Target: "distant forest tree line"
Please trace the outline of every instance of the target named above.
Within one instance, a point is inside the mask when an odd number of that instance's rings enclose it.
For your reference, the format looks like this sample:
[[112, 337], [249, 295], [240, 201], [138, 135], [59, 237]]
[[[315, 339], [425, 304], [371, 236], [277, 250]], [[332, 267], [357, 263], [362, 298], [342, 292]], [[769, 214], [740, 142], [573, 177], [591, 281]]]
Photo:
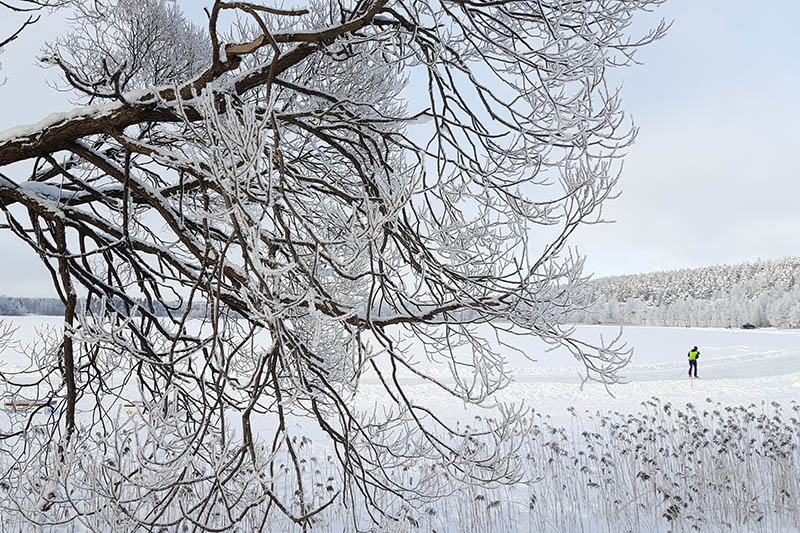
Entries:
[[[587, 284], [589, 308], [571, 312], [570, 319], [573, 323], [697, 327], [739, 327], [747, 323], [760, 327], [800, 328], [800, 258], [789, 258], [779, 260], [750, 262], [734, 265], [728, 265], [599, 278]], [[63, 303], [55, 298], [33, 298], [0, 296], [0, 316], [41, 315], [63, 316]], [[196, 304], [190, 315], [202, 316], [205, 311]], [[166, 310], [162, 304], [155, 309], [156, 316], [166, 316]], [[385, 316], [385, 309], [374, 309], [373, 315]]]
[[[0, 296], [0, 316], [20, 316], [31, 315], [54, 316], [64, 316], [64, 303], [58, 298], [37, 298]], [[151, 311], [157, 316], [167, 316], [167, 308], [158, 302], [151, 306]], [[205, 312], [204, 305], [195, 303], [192, 308], [189, 316], [202, 316]], [[171, 311], [172, 315], [181, 314], [185, 311], [185, 306], [177, 303]], [[81, 310], [85, 304], [85, 300], [78, 300], [78, 309]], [[122, 310], [124, 304], [120, 300], [114, 305]], [[94, 300], [93, 309], [99, 306], [99, 300]], [[142, 306], [148, 307], [145, 302], [141, 301]]]
[[585, 310], [572, 313], [571, 318], [574, 323], [696, 327], [740, 327], [747, 323], [760, 327], [800, 328], [800, 258], [788, 258], [779, 260], [758, 261], [739, 264], [599, 278], [588, 283], [589, 300], [595, 302]]

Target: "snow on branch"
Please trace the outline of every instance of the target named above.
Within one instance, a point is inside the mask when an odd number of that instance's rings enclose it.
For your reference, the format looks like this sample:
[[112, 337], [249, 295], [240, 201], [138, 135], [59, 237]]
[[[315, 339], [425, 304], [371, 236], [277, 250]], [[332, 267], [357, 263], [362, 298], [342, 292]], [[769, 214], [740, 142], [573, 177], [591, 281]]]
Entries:
[[[15, 375], [0, 374], [6, 387], [53, 405], [53, 431], [35, 437], [4, 476], [14, 480], [15, 515], [40, 524], [80, 520], [88, 529], [228, 528], [262, 524], [276, 513], [304, 529], [332, 502], [363, 508], [372, 521], [401, 519], [389, 509], [419, 507], [459, 486], [516, 482], [523, 408], [503, 408], [484, 432], [468, 433], [432, 411], [403, 384], [419, 378], [459, 402], [488, 408], [512, 378], [497, 344], [532, 335], [584, 362], [585, 379], [614, 384], [630, 353], [622, 341], [588, 343], [574, 339], [567, 320], [590, 305], [581, 256], [568, 248], [572, 233], [601, 219], [601, 205], [616, 194], [620, 162], [636, 134], [621, 105], [621, 94], [606, 83], [608, 69], [635, 61], [635, 50], [664, 34], [664, 23], [642, 36], [631, 35], [633, 16], [658, 6], [663, 0], [556, 2], [505, 0], [491, 2], [378, 0], [331, 2], [312, 0], [301, 9], [244, 2], [213, 2], [203, 27], [184, 17], [177, 2], [164, 0], [74, 1], [74, 27], [47, 45], [43, 57], [81, 107], [0, 133], [0, 207], [10, 230], [41, 259], [64, 306], [64, 325], [25, 353], [32, 363]], [[322, 435], [338, 474], [322, 492], [301, 460], [309, 441], [297, 429], [300, 420]], [[353, 408], [365, 379], [378, 384], [392, 408], [366, 413]], [[415, 483], [399, 474], [404, 465], [433, 462], [442, 472]], [[27, 439], [22, 418], [6, 437]], [[36, 487], [23, 481], [36, 472]]]

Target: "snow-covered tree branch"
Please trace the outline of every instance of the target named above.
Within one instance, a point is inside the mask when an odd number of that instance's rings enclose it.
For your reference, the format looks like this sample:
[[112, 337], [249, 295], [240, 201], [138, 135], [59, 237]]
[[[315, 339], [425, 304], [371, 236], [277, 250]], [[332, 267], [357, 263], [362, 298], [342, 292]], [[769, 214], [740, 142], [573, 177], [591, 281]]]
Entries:
[[[585, 363], [585, 378], [612, 384], [629, 357], [623, 347], [577, 343], [563, 324], [570, 312], [584, 307], [582, 260], [565, 249], [570, 236], [579, 226], [599, 221], [601, 204], [615, 194], [621, 156], [636, 136], [621, 107], [619, 92], [606, 84], [606, 70], [633, 62], [635, 50], [664, 34], [664, 24], [642, 37], [628, 34], [633, 15], [658, 6], [663, 0], [557, 2], [502, 0], [496, 2], [387, 0], [317, 1], [286, 8], [255, 3], [214, 1], [203, 27], [185, 17], [176, 3], [163, 0], [76, 1], [74, 31], [49, 43], [41, 57], [82, 106], [0, 133], [0, 204], [10, 229], [42, 259], [66, 308], [64, 330], [30, 351], [31, 367], [3, 375], [7, 396], [25, 396], [57, 406], [58, 423], [32, 438], [21, 421], [1, 436], [5, 452], [14, 456], [2, 475], [13, 482], [13, 508], [35, 523], [79, 521], [91, 529], [258, 524], [276, 512], [305, 527], [332, 501], [366, 505], [374, 521], [383, 522], [392, 496], [414, 505], [452, 490], [443, 479], [472, 483], [507, 483], [516, 477], [514, 435], [525, 430], [518, 412], [511, 411], [478, 436], [450, 426], [403, 388], [403, 375], [420, 375], [463, 402], [484, 405], [511, 380], [502, 359], [473, 328], [478, 324], [564, 346]], [[318, 494], [299, 458], [306, 436], [296, 434], [296, 420], [312, 420], [329, 444], [342, 475]], [[361, 413], [352, 409], [360, 382], [377, 381], [395, 406], [387, 412]], [[412, 481], [397, 475], [404, 463], [438, 461], [444, 477]], [[426, 374], [416, 364], [427, 357], [449, 370], [444, 378]], [[206, 307], [203, 321], [188, 317], [199, 301]], [[140, 417], [120, 418], [120, 407], [133, 405]]]

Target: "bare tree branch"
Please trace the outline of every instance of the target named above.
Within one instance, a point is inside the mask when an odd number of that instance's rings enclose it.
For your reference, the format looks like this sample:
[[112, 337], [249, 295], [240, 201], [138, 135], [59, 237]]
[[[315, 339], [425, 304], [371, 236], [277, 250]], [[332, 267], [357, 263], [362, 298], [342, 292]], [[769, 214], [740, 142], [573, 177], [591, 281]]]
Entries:
[[[246, 2], [213, 2], [205, 28], [192, 23], [168, 0], [118, 0], [110, 3], [76, 2], [74, 30], [48, 44], [43, 57], [83, 106], [0, 134], [0, 203], [6, 228], [28, 244], [49, 271], [66, 309], [64, 325], [25, 352], [25, 367], [0, 374], [3, 393], [56, 411], [33, 437], [42, 411], [17, 413], [9, 430], [0, 435], [3, 472], [20, 523], [50, 524], [76, 522], [93, 531], [171, 528], [260, 530], [273, 518], [307, 530], [335, 504], [364, 510], [377, 523], [386, 524], [461, 486], [518, 482], [519, 435], [527, 430], [522, 411], [506, 408], [481, 431], [466, 430], [435, 411], [403, 385], [409, 378], [423, 381], [466, 405], [488, 406], [512, 378], [497, 345], [527, 335], [564, 348], [584, 363], [585, 379], [613, 385], [630, 354], [620, 339], [592, 344], [574, 339], [566, 318], [587, 306], [583, 260], [566, 247], [581, 226], [602, 221], [602, 203], [615, 196], [621, 161], [636, 132], [622, 110], [620, 93], [605, 83], [608, 69], [635, 61], [634, 50], [664, 35], [665, 23], [639, 39], [628, 32], [634, 14], [656, 8], [663, 0], [548, 2], [540, 0], [465, 1], [365, 0], [308, 3], [303, 9]], [[372, 379], [390, 407], [366, 412], [357, 407], [361, 382]], [[333, 474], [324, 481], [309, 464], [314, 446], [323, 448]], [[437, 474], [413, 481], [402, 471], [411, 465], [427, 465]], [[323, 436], [315, 443], [297, 427], [301, 423]], [[353, 528], [369, 528], [359, 516], [351, 517]]]

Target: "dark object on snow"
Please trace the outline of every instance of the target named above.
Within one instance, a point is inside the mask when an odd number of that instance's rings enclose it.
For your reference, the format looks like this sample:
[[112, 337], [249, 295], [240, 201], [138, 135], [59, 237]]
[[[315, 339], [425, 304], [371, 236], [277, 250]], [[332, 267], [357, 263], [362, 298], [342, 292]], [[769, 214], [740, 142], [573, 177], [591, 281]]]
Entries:
[[700, 353], [696, 345], [688, 354], [689, 364], [689, 377], [697, 378], [697, 360], [700, 355]]
[[756, 326], [750, 323], [746, 323], [740, 327], [743, 329], [756, 329]]

